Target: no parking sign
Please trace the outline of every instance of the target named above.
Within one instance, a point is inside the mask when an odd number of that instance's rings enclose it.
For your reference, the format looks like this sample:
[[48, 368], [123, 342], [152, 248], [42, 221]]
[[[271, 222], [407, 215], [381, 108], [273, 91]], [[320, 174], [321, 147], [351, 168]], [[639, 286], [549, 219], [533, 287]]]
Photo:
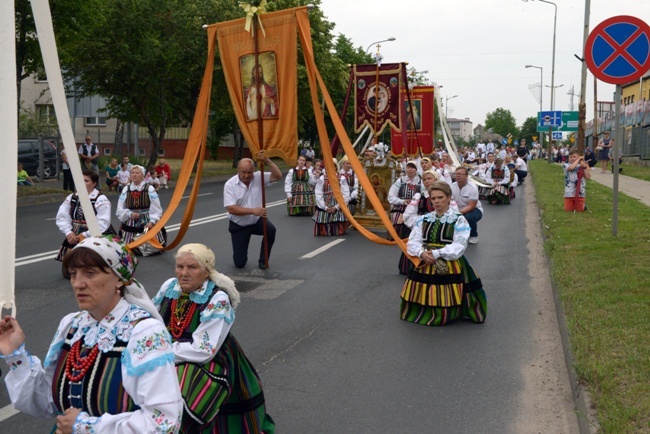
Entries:
[[585, 47], [585, 60], [588, 67], [595, 77], [602, 81], [613, 84], [622, 85], [636, 80], [643, 76], [650, 68], [650, 26], [641, 19], [630, 16], [615, 16], [600, 23], [588, 36]]

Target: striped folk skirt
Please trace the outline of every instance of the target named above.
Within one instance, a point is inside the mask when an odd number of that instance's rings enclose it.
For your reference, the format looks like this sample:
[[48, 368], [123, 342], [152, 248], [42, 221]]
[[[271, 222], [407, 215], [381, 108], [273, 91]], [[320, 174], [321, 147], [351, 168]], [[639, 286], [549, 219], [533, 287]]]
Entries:
[[487, 313], [487, 299], [480, 280], [463, 255], [460, 259], [451, 261], [439, 260], [445, 263], [448, 269], [447, 274], [439, 274], [437, 264], [423, 264], [409, 272], [409, 276], [403, 287], [401, 295], [401, 319], [414, 323], [431, 326], [442, 326], [453, 320], [467, 318], [476, 323], [484, 323]]
[[511, 197], [510, 190], [509, 186], [505, 185], [500, 185], [493, 188], [487, 193], [487, 198], [490, 204], [510, 204]]
[[324, 210], [317, 207], [312, 219], [315, 223], [314, 228], [314, 236], [339, 236], [344, 235], [350, 224], [346, 218], [342, 211], [338, 210], [333, 213], [329, 213]]
[[287, 211], [289, 216], [296, 216], [313, 215], [315, 210], [315, 200], [314, 193], [308, 182], [294, 182], [292, 186], [292, 192], [291, 190], [292, 197], [287, 200]]
[[[261, 381], [254, 368], [243, 352], [233, 335], [229, 334], [213, 360], [209, 364], [199, 365], [210, 373], [202, 380], [197, 375], [192, 382], [183, 382], [181, 377], [182, 373], [180, 364], [178, 368], [181, 391], [185, 401], [185, 406], [180, 433], [188, 434], [273, 434], [275, 430], [273, 419], [267, 414]], [[222, 386], [208, 397], [205, 391], [211, 381], [217, 382]], [[202, 424], [196, 419], [200, 419], [216, 412], [216, 418]]]

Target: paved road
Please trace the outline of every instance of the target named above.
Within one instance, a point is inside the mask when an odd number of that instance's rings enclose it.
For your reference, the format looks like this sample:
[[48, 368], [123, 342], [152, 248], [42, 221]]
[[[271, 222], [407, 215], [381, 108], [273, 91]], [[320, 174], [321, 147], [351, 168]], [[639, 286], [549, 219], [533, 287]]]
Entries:
[[[222, 202], [222, 183], [204, 183], [195, 218], [214, 216], [212, 222], [191, 228], [184, 241], [207, 243], [217, 252], [217, 269], [233, 277], [244, 296], [233, 331], [263, 378], [269, 411], [277, 422], [277, 433], [411, 433], [415, 432], [480, 433], [537, 432], [572, 433], [577, 431], [568, 377], [561, 348], [554, 305], [543, 260], [534, 201], [526, 197], [527, 183], [518, 188], [518, 198], [509, 206], [486, 206], [486, 215], [480, 223], [480, 244], [468, 248], [467, 257], [481, 276], [488, 295], [489, 309], [487, 322], [481, 326], [462, 321], [443, 328], [429, 328], [399, 321], [399, 295], [404, 279], [397, 274], [398, 250], [392, 247], [376, 246], [353, 231], [340, 238], [313, 238], [313, 224], [309, 218], [288, 217], [283, 205], [271, 207], [268, 214], [279, 230], [269, 272], [258, 270], [253, 260], [245, 270], [236, 270], [231, 262], [231, 249]], [[19, 318], [28, 335], [28, 349], [42, 358], [61, 316], [75, 309], [68, 282], [63, 280], [53, 259], [17, 266], [16, 289]], [[18, 211], [17, 258], [54, 250], [61, 240], [52, 220], [58, 204], [21, 206]], [[173, 255], [143, 258], [137, 274], [151, 295], [173, 271]], [[18, 414], [0, 421], [0, 433], [48, 432], [52, 422]], [[269, 189], [268, 200], [272, 204], [284, 199], [280, 182]], [[0, 390], [0, 419], [9, 412], [6, 390]], [[302, 258], [309, 253], [338, 240], [344, 240], [312, 258]], [[258, 240], [253, 240], [251, 252], [256, 252]], [[171, 193], [163, 192], [165, 202]]]

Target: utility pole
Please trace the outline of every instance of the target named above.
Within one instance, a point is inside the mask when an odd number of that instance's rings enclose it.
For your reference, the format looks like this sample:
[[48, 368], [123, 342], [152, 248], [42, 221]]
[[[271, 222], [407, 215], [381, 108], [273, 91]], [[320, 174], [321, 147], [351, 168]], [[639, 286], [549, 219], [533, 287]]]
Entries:
[[579, 94], [576, 94], [574, 90], [574, 86], [572, 84], [571, 88], [567, 94], [568, 95], [570, 95], [571, 99], [570, 97], [569, 109], [570, 111], [574, 111], [574, 96], [578, 95], [579, 97]]
[[[584, 50], [589, 33], [589, 28], [590, 6], [591, 0], [585, 0], [584, 26], [583, 37], [582, 67], [581, 74], [581, 84], [579, 110], [578, 117], [579, 121], [577, 143], [577, 147], [579, 155], [584, 155], [586, 122], [586, 90], [587, 70], [587, 66], [584, 59], [585, 55]], [[596, 120], [594, 126], [594, 134], [596, 134]], [[597, 114], [594, 112], [594, 119], [596, 119]], [[594, 80], [597, 81], [597, 80], [594, 76]]]

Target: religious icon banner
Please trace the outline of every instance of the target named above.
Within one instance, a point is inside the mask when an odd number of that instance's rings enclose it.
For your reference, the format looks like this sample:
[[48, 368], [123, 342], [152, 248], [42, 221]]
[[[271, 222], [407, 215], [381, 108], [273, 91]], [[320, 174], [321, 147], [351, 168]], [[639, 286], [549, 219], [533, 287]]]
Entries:
[[434, 86], [416, 86], [409, 90], [410, 96], [410, 105], [408, 96], [406, 89], [402, 89], [403, 119], [403, 123], [404, 127], [402, 133], [391, 131], [391, 151], [393, 155], [402, 155], [405, 153], [409, 156], [414, 156], [420, 152], [424, 155], [429, 155], [433, 153], [433, 146], [435, 138], [434, 129], [435, 106], [434, 101]]
[[[290, 9], [259, 15], [263, 28], [255, 29], [255, 36], [258, 41], [257, 72], [256, 75], [255, 40], [251, 33], [245, 30], [246, 18], [216, 24], [220, 56], [226, 82], [235, 115], [246, 142], [254, 156], [260, 151], [258, 112], [262, 116], [263, 146], [266, 157], [279, 157], [289, 164], [295, 164], [297, 157], [297, 37], [295, 11]], [[259, 85], [255, 80], [259, 76]]]
[[355, 93], [355, 132], [360, 132], [367, 124], [378, 136], [388, 124], [393, 130], [401, 131], [401, 106], [400, 89], [402, 81], [402, 63], [371, 65], [353, 65]]

